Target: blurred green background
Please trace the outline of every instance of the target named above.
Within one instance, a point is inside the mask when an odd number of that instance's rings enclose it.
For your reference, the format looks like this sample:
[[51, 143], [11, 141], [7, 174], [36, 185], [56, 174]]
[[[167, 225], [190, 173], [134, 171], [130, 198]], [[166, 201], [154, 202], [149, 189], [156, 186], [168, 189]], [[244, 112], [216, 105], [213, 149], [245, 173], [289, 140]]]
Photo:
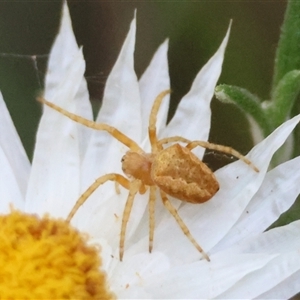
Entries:
[[[169, 37], [169, 62], [172, 91], [170, 117], [183, 95], [187, 93], [196, 74], [217, 49], [225, 35], [230, 19], [234, 19], [222, 73], [219, 83], [232, 84], [247, 88], [264, 99], [268, 98], [272, 77], [274, 56], [287, 1], [259, 1], [92, 1], [68, 1], [76, 37], [79, 45], [83, 45], [87, 65], [86, 74], [91, 97], [94, 106], [100, 105], [106, 80], [119, 52], [128, 30], [135, 8], [137, 8], [137, 37], [135, 57], [135, 66], [138, 77], [143, 73], [156, 49], [165, 39]], [[43, 77], [46, 69], [47, 57], [42, 55], [48, 54], [58, 29], [61, 9], [61, 1], [18, 1], [18, 2], [0, 2], [0, 88], [29, 157], [32, 158], [36, 128], [41, 114], [41, 108], [34, 98], [43, 87]], [[245, 154], [253, 146], [248, 130], [248, 124], [245, 118], [236, 107], [213, 100], [212, 105], [213, 114], [210, 141], [231, 146]], [[216, 169], [231, 160], [223, 155], [212, 154], [205, 157], [210, 167]]]

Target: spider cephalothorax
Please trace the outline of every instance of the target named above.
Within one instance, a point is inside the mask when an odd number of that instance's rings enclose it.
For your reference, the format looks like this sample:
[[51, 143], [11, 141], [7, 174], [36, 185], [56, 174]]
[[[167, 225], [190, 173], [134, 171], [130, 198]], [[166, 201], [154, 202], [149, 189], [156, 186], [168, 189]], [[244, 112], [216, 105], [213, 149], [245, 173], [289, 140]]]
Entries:
[[128, 151], [123, 157], [121, 161], [122, 163], [122, 169], [125, 174], [129, 177], [133, 177], [134, 178], [139, 179], [146, 185], [154, 185], [154, 183], [151, 177], [151, 172], [154, 155], [150, 154], [143, 153], [139, 153], [132, 151]]

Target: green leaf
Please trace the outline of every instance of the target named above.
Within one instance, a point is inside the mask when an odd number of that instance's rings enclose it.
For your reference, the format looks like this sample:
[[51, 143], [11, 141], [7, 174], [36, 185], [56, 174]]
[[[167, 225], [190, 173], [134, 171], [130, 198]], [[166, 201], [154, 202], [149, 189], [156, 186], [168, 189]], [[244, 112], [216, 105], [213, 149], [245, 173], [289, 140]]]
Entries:
[[241, 110], [250, 115], [251, 115], [258, 124], [262, 130], [265, 136], [269, 134], [271, 129], [270, 125], [261, 106], [261, 102], [259, 98], [251, 93], [247, 90], [236, 86], [232, 86], [223, 84], [215, 87], [215, 95], [217, 99], [225, 103], [233, 103], [237, 105]]
[[282, 79], [279, 82], [274, 91], [272, 101], [269, 106], [265, 108], [266, 115], [268, 119], [272, 124], [273, 129], [274, 129], [283, 123], [286, 119], [290, 117], [291, 111], [297, 98], [300, 91], [300, 70], [293, 70], [284, 75]]
[[285, 14], [284, 21], [281, 31], [280, 39], [276, 53], [274, 74], [273, 81], [272, 90], [272, 94], [274, 93], [277, 86], [279, 82], [283, 77], [284, 75], [293, 70], [298, 69], [300, 70], [300, 5], [300, 1], [289, 0]]

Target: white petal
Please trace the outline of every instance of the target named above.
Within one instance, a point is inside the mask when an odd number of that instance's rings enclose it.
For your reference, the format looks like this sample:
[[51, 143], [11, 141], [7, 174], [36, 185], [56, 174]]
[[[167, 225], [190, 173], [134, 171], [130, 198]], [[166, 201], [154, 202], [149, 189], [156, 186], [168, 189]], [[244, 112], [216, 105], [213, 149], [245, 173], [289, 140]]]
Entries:
[[[115, 127], [139, 143], [141, 142], [141, 112], [138, 82], [134, 71], [133, 60], [136, 27], [134, 18], [131, 24], [129, 32], [117, 61], [107, 81], [103, 103], [96, 122], [106, 123]], [[121, 169], [121, 158], [129, 149], [107, 133], [102, 131], [94, 131], [83, 163], [83, 189], [85, 189], [93, 183], [95, 179], [108, 173], [123, 173]], [[88, 216], [93, 215], [95, 211], [104, 211], [107, 218], [114, 222], [115, 218], [114, 213], [120, 218], [123, 214], [124, 204], [128, 191], [123, 191], [122, 201], [113, 202], [116, 196], [116, 192], [113, 183], [106, 183], [95, 191], [74, 217], [74, 222]], [[137, 214], [136, 221], [130, 224], [135, 228], [141, 217], [145, 208], [145, 202], [136, 200], [134, 208], [141, 212]], [[120, 230], [119, 224], [116, 229]], [[130, 221], [136, 220], [132, 217]], [[114, 240], [117, 237], [113, 236]]]
[[[298, 252], [294, 251], [280, 256], [276, 258], [268, 264], [262, 269], [247, 275], [241, 280], [233, 287], [224, 293], [220, 295], [217, 299], [236, 299], [245, 297], [246, 298], [253, 299], [257, 297], [261, 299], [266, 299], [260, 295], [270, 289], [271, 289], [284, 280], [293, 274], [300, 269], [300, 257]], [[300, 278], [298, 276], [298, 281]]]
[[61, 22], [59, 32], [52, 47], [48, 63], [47, 72], [45, 79], [45, 97], [50, 101], [57, 92], [57, 88], [61, 82], [66, 76], [71, 65], [74, 59], [78, 54], [78, 48], [75, 37], [73, 33], [70, 15], [66, 1], [63, 2], [62, 15]]
[[237, 243], [228, 250], [222, 252], [228, 251], [236, 253], [274, 253], [278, 253], [283, 254], [291, 252], [296, 249], [300, 248], [300, 237], [299, 233], [300, 227], [300, 221], [296, 221], [287, 225], [280, 227], [275, 228], [265, 232], [257, 234], [253, 234], [249, 237], [242, 240]]
[[[55, 97], [59, 86], [66, 78], [74, 60], [78, 55], [78, 51], [79, 49], [73, 32], [70, 15], [66, 1], [63, 1], [62, 16], [59, 32], [52, 47], [49, 58], [47, 72], [45, 78], [45, 88], [44, 97], [51, 102]], [[76, 107], [74, 113], [78, 114], [88, 119], [92, 119], [92, 110], [89, 97], [86, 80], [83, 76], [79, 86], [75, 88], [78, 90], [75, 97]], [[86, 149], [89, 138], [90, 138], [91, 130], [82, 125], [78, 126], [79, 136], [81, 141], [79, 144], [80, 150], [80, 154], [82, 157]]]
[[[134, 70], [133, 59], [136, 29], [136, 20], [134, 19], [131, 24], [129, 32], [117, 61], [108, 78], [104, 93], [104, 97], [101, 109], [97, 118], [97, 122], [101, 123], [105, 123], [115, 127], [138, 142], [140, 142], [141, 126], [141, 114], [138, 82]], [[106, 173], [117, 172], [121, 172], [121, 166], [120, 161], [123, 153], [128, 150], [124, 145], [117, 141], [107, 133], [102, 131], [93, 131], [88, 149], [84, 159], [83, 167], [85, 174], [83, 181], [84, 189], [88, 186], [98, 177]], [[111, 162], [119, 162], [115, 164]]]
[[[237, 246], [235, 246], [237, 253], [276, 253], [280, 254], [261, 269], [252, 273], [247, 275], [234, 286], [223, 294], [218, 297], [221, 299], [233, 299], [245, 297], [253, 299], [253, 298], [257, 297], [261, 298], [261, 294], [273, 288], [300, 270], [300, 257], [299, 252], [300, 242], [299, 229], [300, 231], [300, 220], [286, 226], [277, 228], [243, 241]], [[293, 290], [289, 296], [293, 295]]]
[[[252, 149], [247, 156], [259, 169], [259, 173], [254, 172], [250, 167], [241, 161], [237, 161], [219, 170], [215, 173], [220, 184], [220, 190], [211, 200], [203, 204], [198, 216], [203, 224], [201, 228], [208, 226], [206, 237], [210, 242], [214, 241], [211, 245], [215, 244], [234, 224], [243, 213], [249, 202], [260, 186], [263, 180], [271, 159], [274, 153], [284, 142], [288, 136], [300, 120], [300, 114], [292, 119], [286, 122], [279, 127], [264, 140]], [[201, 237], [201, 241], [206, 239]]]
[[[46, 106], [38, 130], [31, 175], [26, 200], [28, 205], [26, 210], [41, 213], [47, 212], [55, 216], [66, 216], [77, 199], [79, 195], [80, 181], [80, 159], [79, 150], [78, 125], [61, 114]], [[53, 102], [57, 103], [71, 112], [75, 110], [76, 103], [73, 101], [83, 77], [85, 67], [81, 51], [79, 49], [78, 53], [70, 67], [67, 75], [61, 83], [52, 99]]]
[[248, 115], [245, 116], [247, 117], [250, 127], [250, 131], [252, 138], [254, 144], [258, 144], [260, 142], [264, 139], [264, 136], [262, 130], [252, 116]]
[[227, 234], [221, 242], [214, 249], [214, 251], [218, 251], [223, 248], [231, 245], [251, 234], [262, 232], [267, 228], [284, 212], [293, 204], [300, 191], [299, 181], [300, 179], [300, 156], [281, 165], [267, 173], [265, 178], [260, 188], [246, 208], [238, 221], [232, 229]]
[[198, 261], [193, 263], [171, 268], [169, 271], [149, 278], [145, 284], [145, 289], [153, 298], [164, 299], [168, 298], [177, 299], [210, 299], [217, 296], [232, 286], [247, 274], [260, 269], [277, 255], [259, 254], [250, 254], [224, 255], [220, 254], [213, 257], [211, 262], [203, 261]]
[[137, 299], [146, 299], [148, 300], [153, 299], [149, 293], [145, 292], [145, 291], [142, 287], [128, 284], [125, 288], [122, 289], [122, 291], [117, 290], [115, 293], [116, 294], [118, 299], [126, 300]]
[[[259, 173], [254, 172], [248, 165], [239, 160], [221, 169], [216, 172], [217, 178], [220, 184], [221, 188], [214, 198], [203, 205], [204, 211], [209, 207], [213, 208], [217, 204], [219, 209], [223, 209], [223, 218], [218, 220], [221, 222], [231, 219], [233, 221], [242, 214], [246, 206], [262, 183], [270, 161], [275, 151], [282, 145], [296, 125], [297, 125], [300, 119], [300, 115], [288, 121], [283, 124], [278, 128], [264, 140], [252, 149], [247, 156], [259, 169]], [[226, 224], [222, 224], [223, 229]], [[213, 211], [217, 211], [215, 207]], [[209, 218], [211, 221], [211, 213]]]
[[[179, 208], [178, 212], [194, 237], [206, 252], [208, 251], [220, 241], [228, 232], [232, 228], [243, 213], [246, 207], [259, 188], [264, 179], [267, 168], [274, 152], [279, 148], [290, 133], [300, 120], [300, 116], [297, 116], [283, 124], [267, 138], [251, 150], [248, 156], [254, 164], [258, 166], [260, 173], [256, 172], [243, 162], [237, 161], [219, 170], [215, 173], [220, 184], [220, 189], [212, 199], [200, 205], [186, 203]], [[170, 221], [170, 216], [164, 214], [164, 220], [157, 227], [156, 231], [157, 249], [161, 250], [160, 244], [167, 249], [169, 255], [175, 259], [181, 259], [186, 262], [192, 261], [200, 256], [183, 234], [179, 236], [179, 231], [178, 226], [174, 221]], [[175, 232], [176, 232], [176, 239], [181, 243], [187, 243], [188, 250], [189, 255], [183, 256], [181, 252], [180, 247], [176, 248], [173, 241]]]
[[284, 299], [282, 300], [288, 299], [300, 292], [300, 271], [297, 271], [275, 286], [271, 289], [264, 293], [259, 295], [257, 299], [272, 299], [270, 300], [277, 299]]
[[[3, 154], [6, 158], [7, 162], [12, 173], [11, 174], [14, 178], [16, 184], [15, 188], [19, 190], [22, 200], [24, 200], [27, 187], [30, 170], [30, 163], [28, 159], [19, 137], [6, 106], [1, 93], [0, 94], [0, 146], [2, 149]], [[3, 189], [7, 187], [5, 181], [1, 181], [1, 185], [3, 185]], [[4, 167], [1, 163], [1, 172], [3, 172], [5, 177]], [[7, 201], [3, 197], [1, 201]]]
[[108, 273], [108, 269], [110, 264], [112, 260], [112, 254], [113, 256], [112, 248], [107, 242], [105, 239], [101, 238], [97, 238], [95, 239], [91, 238], [89, 241], [89, 244], [93, 246], [99, 247], [100, 245], [101, 251], [100, 249], [101, 253], [102, 267], [105, 271], [108, 277], [110, 274]]
[[25, 204], [24, 197], [16, 179], [15, 171], [12, 167], [2, 147], [0, 147], [0, 163], [1, 167], [0, 178], [0, 214], [2, 214], [10, 212], [10, 204], [12, 204], [14, 208], [23, 210]]
[[[93, 114], [88, 92], [86, 80], [83, 78], [81, 82], [77, 92], [74, 98], [74, 102], [76, 103], [76, 108], [74, 112], [74, 113], [83, 117], [90, 120], [93, 120]], [[91, 129], [86, 127], [87, 126], [80, 125], [78, 124], [77, 128], [80, 142], [79, 145], [80, 156], [80, 160], [83, 161], [85, 153], [87, 150], [90, 139], [92, 134], [92, 130]]]
[[[115, 195], [108, 197], [101, 187], [96, 197], [91, 196], [83, 206], [78, 211], [75, 215], [72, 221], [77, 228], [84, 232], [88, 232], [91, 237], [100, 239], [101, 238], [105, 239], [110, 246], [114, 249], [115, 254], [114, 255], [119, 258], [119, 246], [121, 227], [124, 208], [128, 193], [124, 188], [119, 196], [114, 190], [114, 186], [107, 183], [111, 188]], [[127, 226], [125, 238], [125, 252], [124, 256], [126, 260], [128, 250], [129, 250], [132, 244], [130, 239], [136, 232], [136, 228], [138, 227], [145, 210], [148, 197], [147, 195], [136, 195]], [[148, 249], [148, 243], [147, 246], [143, 248], [143, 251]]]
[[[112, 289], [118, 296], [118, 298], [123, 299], [127, 293], [132, 293], [135, 289], [139, 287], [143, 287], [148, 278], [153, 276], [164, 272], [170, 268], [168, 258], [164, 254], [160, 253], [156, 253], [150, 254], [146, 252], [127, 257], [122, 263], [116, 262], [113, 275], [109, 280], [109, 284]], [[148, 296], [152, 295], [145, 292], [144, 288], [140, 291], [138, 290], [139, 294], [137, 298], [142, 298], [140, 292], [143, 291], [143, 294]]]
[[[174, 116], [163, 133], [163, 136], [174, 136], [179, 135], [191, 140], [202, 140], [206, 141], [208, 138], [210, 127], [210, 120], [211, 116], [210, 103], [213, 96], [215, 87], [221, 72], [224, 54], [228, 39], [229, 38], [230, 26], [221, 45], [214, 55], [201, 70], [196, 77], [188, 94], [182, 98]], [[204, 149], [200, 148], [195, 151], [199, 157], [203, 157]]]
[[107, 80], [104, 95], [103, 102], [97, 118], [97, 122], [105, 123], [116, 127], [127, 135], [131, 135], [140, 142], [140, 129], [139, 129], [141, 122], [141, 107], [138, 82], [134, 69], [134, 53], [136, 29], [136, 18], [134, 18], [130, 25], [130, 29], [118, 58]]
[[[148, 135], [149, 118], [152, 106], [155, 99], [158, 95], [162, 91], [170, 89], [170, 80], [169, 76], [167, 55], [168, 47], [168, 40], [166, 40], [158, 49], [155, 54], [146, 70], [142, 76], [139, 82], [140, 91], [142, 104], [142, 136]], [[169, 104], [169, 94], [163, 101], [159, 110], [156, 123], [157, 131], [165, 127], [167, 119]]]

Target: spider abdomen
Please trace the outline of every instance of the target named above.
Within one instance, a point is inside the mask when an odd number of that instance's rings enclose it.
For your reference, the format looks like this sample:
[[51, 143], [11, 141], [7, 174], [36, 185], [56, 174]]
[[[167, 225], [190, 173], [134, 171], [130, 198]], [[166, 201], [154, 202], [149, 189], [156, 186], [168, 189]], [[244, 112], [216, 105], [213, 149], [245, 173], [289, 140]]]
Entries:
[[210, 199], [219, 189], [219, 185], [212, 171], [188, 149], [177, 144], [175, 144], [158, 153], [155, 158], [152, 164], [151, 175], [153, 182], [162, 190], [171, 196], [190, 203], [201, 203]]

